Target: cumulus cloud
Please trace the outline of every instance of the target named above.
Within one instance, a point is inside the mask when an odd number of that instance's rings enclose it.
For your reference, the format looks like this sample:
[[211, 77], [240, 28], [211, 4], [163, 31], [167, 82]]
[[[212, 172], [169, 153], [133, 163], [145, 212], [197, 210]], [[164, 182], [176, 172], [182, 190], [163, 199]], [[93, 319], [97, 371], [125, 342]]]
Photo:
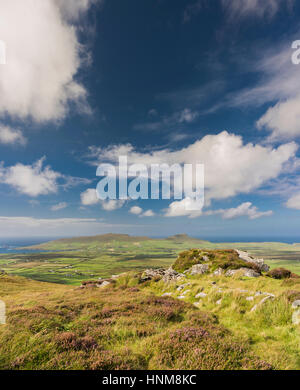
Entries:
[[189, 208], [191, 206], [191, 202], [196, 202], [190, 199], [186, 198], [181, 201], [172, 202], [169, 206], [165, 211], [165, 217], [181, 217], [186, 216], [190, 218], [195, 218], [203, 216], [221, 215], [223, 219], [232, 219], [245, 216], [251, 219], [255, 219], [272, 215], [273, 213], [271, 210], [262, 212], [258, 210], [256, 206], [253, 206], [251, 202], [247, 202], [243, 203], [235, 208], [226, 209], [222, 209], [202, 211], [190, 211]]
[[140, 215], [143, 211], [141, 207], [137, 206], [134, 206], [130, 208], [129, 212], [135, 215]]
[[16, 129], [12, 129], [11, 127], [2, 125], [0, 123], [0, 143], [4, 144], [8, 144], [17, 145], [15, 144], [25, 145], [27, 141], [20, 130]]
[[138, 206], [132, 206], [129, 211], [131, 214], [138, 215], [140, 217], [151, 217], [155, 216], [155, 213], [151, 210], [150, 209], [145, 211], [140, 207]]
[[101, 204], [102, 208], [106, 211], [113, 211], [122, 208], [125, 202], [122, 200], [108, 200], [106, 201], [101, 201]]
[[286, 207], [293, 209], [300, 210], [300, 193], [298, 193], [290, 197], [286, 203]]
[[14, 118], [21, 119], [30, 119], [37, 122], [60, 120], [66, 116], [72, 103], [77, 105], [77, 109], [86, 112], [90, 111], [87, 101], [87, 92], [84, 86], [76, 80], [76, 76], [84, 60], [85, 50], [78, 40], [78, 22], [81, 15], [88, 9], [92, 2], [87, 0], [42, 0], [11, 0], [0, 2], [0, 37], [6, 43], [7, 51], [7, 64], [1, 68], [0, 79], [0, 115], [9, 115]]
[[94, 147], [90, 148], [90, 159], [92, 159], [92, 163], [96, 165], [100, 162], [108, 161], [117, 162], [120, 155], [128, 155], [128, 164], [161, 164], [166, 163], [170, 165], [187, 163], [192, 164], [203, 163], [205, 168], [205, 194], [206, 204], [215, 199], [225, 199], [243, 193], [249, 193], [257, 189], [272, 179], [277, 178], [284, 170], [287, 164], [295, 159], [295, 155], [298, 148], [294, 142], [284, 144], [276, 148], [249, 143], [245, 145], [241, 136], [224, 131], [216, 135], [208, 135], [184, 148], [177, 150], [166, 149], [150, 152], [139, 152], [135, 150], [133, 146], [128, 144], [122, 145], [113, 145], [107, 148], [100, 148]]
[[52, 206], [51, 209], [53, 211], [58, 211], [63, 209], [67, 207], [69, 205], [65, 202], [61, 202], [57, 204]]
[[41, 195], [44, 195], [57, 192], [58, 188], [57, 180], [61, 177], [61, 173], [53, 171], [49, 166], [43, 167], [44, 157], [31, 165], [26, 165], [19, 163], [13, 166], [6, 168], [2, 167], [0, 171], [0, 182], [7, 184], [15, 188], [19, 192], [34, 197]]
[[186, 216], [190, 218], [196, 218], [203, 215], [202, 208], [202, 204], [199, 205], [199, 211], [195, 211], [196, 206], [198, 202], [188, 197], [185, 198], [179, 201], [175, 201], [171, 203], [165, 211], [165, 217], [182, 217]]
[[293, 64], [291, 59], [293, 51], [291, 48], [291, 42], [293, 42], [293, 36], [289, 39], [276, 45], [275, 48], [267, 48], [261, 53], [259, 61], [251, 65], [251, 70], [257, 73], [259, 80], [255, 86], [237, 92], [228, 96], [225, 103], [231, 106], [238, 107], [260, 106], [268, 103], [272, 105], [269, 108], [256, 123], [258, 128], [270, 131], [270, 140], [287, 139], [293, 139], [300, 136], [300, 126], [298, 125], [300, 116], [300, 88], [299, 67]]
[[55, 171], [49, 166], [43, 166], [45, 160], [45, 156], [31, 165], [25, 165], [21, 163], [18, 163], [13, 166], [8, 167], [0, 166], [0, 183], [6, 184], [12, 186], [18, 192], [32, 197], [36, 197], [40, 195], [45, 195], [58, 192], [59, 185], [66, 188], [87, 182], [86, 179], [78, 178], [70, 176], [67, 176], [59, 172]]
[[155, 214], [152, 210], [148, 209], [150, 210], [147, 210], [144, 212], [142, 214], [143, 217], [151, 217], [155, 216]]
[[100, 204], [102, 208], [106, 211], [112, 211], [116, 210], [120, 208], [124, 205], [125, 202], [121, 200], [107, 200], [103, 201], [99, 200], [97, 196], [96, 189], [92, 188], [90, 188], [83, 192], [82, 192], [80, 196], [81, 200], [81, 204], [84, 206], [89, 206], [97, 204]]
[[260, 129], [265, 128], [271, 131], [271, 135], [269, 139], [292, 139], [300, 137], [300, 95], [295, 98], [287, 100], [286, 101], [277, 103], [275, 106], [269, 108], [265, 114], [257, 121], [257, 127]]
[[223, 219], [234, 219], [234, 218], [246, 216], [250, 219], [257, 219], [262, 217], [271, 216], [274, 212], [271, 210], [263, 212], [259, 211], [256, 206], [253, 206], [251, 202], [245, 202], [235, 208], [217, 210], [212, 213], [219, 214], [221, 214]]
[[99, 200], [96, 193], [96, 189], [92, 188], [90, 188], [80, 194], [81, 202], [82, 205], [87, 206], [96, 204], [100, 201]]

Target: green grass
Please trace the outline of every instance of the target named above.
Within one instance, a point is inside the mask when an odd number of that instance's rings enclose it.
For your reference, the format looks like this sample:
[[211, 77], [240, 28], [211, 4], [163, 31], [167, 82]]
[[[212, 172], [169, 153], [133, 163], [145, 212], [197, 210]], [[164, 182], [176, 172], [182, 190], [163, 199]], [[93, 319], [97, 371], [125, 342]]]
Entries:
[[278, 243], [212, 243], [183, 235], [179, 235], [165, 239], [152, 239], [145, 237], [133, 237], [125, 235], [110, 235], [59, 240], [35, 246], [35, 249], [59, 251], [45, 253], [0, 255], [0, 268], [12, 275], [17, 275], [41, 281], [73, 285], [79, 285], [81, 281], [100, 277], [104, 278], [116, 274], [133, 270], [143, 270], [147, 268], [169, 267], [180, 252], [193, 248], [210, 249], [235, 249], [247, 250], [253, 255], [265, 258], [266, 262], [273, 268], [282, 267], [291, 269], [292, 272], [300, 274], [300, 246]]
[[[217, 276], [211, 274], [188, 276], [175, 282], [151, 281], [142, 282], [141, 273], [134, 269], [115, 279], [105, 288], [90, 287], [82, 289], [62, 284], [44, 283], [19, 277], [6, 275], [0, 276], [0, 297], [7, 305], [7, 325], [0, 326], [0, 369], [200, 369], [275, 369], [279, 370], [300, 369], [300, 326], [293, 325], [291, 302], [300, 296], [300, 278], [279, 280], [264, 276], [256, 278], [246, 278], [237, 274], [233, 277]], [[211, 266], [231, 262], [234, 266], [237, 259], [233, 251], [218, 250], [207, 252]], [[68, 255], [52, 254], [51, 261], [58, 263], [57, 275], [64, 261], [71, 261], [78, 267], [88, 258], [80, 252], [81, 258]], [[180, 268], [190, 266], [190, 254], [195, 255], [195, 251], [181, 257]], [[42, 267], [41, 257], [35, 256], [39, 265], [37, 275]], [[274, 294], [264, 303], [260, 303], [267, 294]], [[28, 262], [28, 271], [32, 272], [32, 265]], [[184, 283], [184, 289], [177, 288]], [[205, 294], [196, 298], [200, 292]], [[172, 295], [163, 297], [165, 293]]]

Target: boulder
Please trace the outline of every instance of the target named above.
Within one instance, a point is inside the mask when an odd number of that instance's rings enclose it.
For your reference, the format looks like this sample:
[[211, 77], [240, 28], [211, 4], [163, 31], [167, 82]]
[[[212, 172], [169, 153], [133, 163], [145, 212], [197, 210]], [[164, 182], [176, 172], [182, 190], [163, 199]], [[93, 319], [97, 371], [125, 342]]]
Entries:
[[141, 277], [141, 281], [146, 281], [156, 279], [162, 279], [164, 282], [175, 281], [185, 276], [186, 275], [180, 274], [170, 267], [168, 270], [162, 268], [158, 269], [146, 269], [143, 273]]
[[238, 273], [241, 273], [242, 275], [243, 276], [252, 278], [255, 277], [259, 277], [260, 275], [259, 273], [252, 269], [246, 268], [239, 268], [241, 269], [232, 270], [228, 270], [225, 274], [225, 276], [233, 276]]
[[246, 262], [252, 263], [256, 265], [261, 272], [268, 272], [270, 268], [267, 264], [264, 263], [264, 259], [255, 258], [249, 255], [248, 252], [237, 250], [236, 251], [240, 258]]
[[298, 325], [300, 324], [300, 309], [298, 309], [293, 313], [292, 320], [293, 324]]
[[206, 293], [202, 292], [198, 293], [195, 297], [196, 299], [199, 298], [204, 298], [208, 295]]
[[177, 272], [173, 269], [170, 267], [169, 269], [165, 270], [163, 275], [162, 280], [165, 282], [175, 281], [181, 278], [185, 277], [185, 275]]
[[167, 293], [163, 293], [162, 296], [163, 297], [168, 296], [172, 296], [172, 292], [165, 292]]
[[155, 278], [161, 278], [164, 276], [165, 270], [165, 269], [160, 268], [162, 269], [146, 269], [143, 273], [140, 280], [145, 281], [151, 280]]
[[189, 271], [189, 272], [191, 275], [204, 274], [208, 272], [209, 270], [209, 266], [206, 264], [197, 264], [193, 266], [192, 267]]
[[295, 309], [299, 307], [300, 307], [300, 300], [297, 300], [292, 303], [292, 308]]
[[219, 268], [213, 272], [213, 275], [218, 276], [219, 276], [223, 275], [224, 271], [222, 268]]

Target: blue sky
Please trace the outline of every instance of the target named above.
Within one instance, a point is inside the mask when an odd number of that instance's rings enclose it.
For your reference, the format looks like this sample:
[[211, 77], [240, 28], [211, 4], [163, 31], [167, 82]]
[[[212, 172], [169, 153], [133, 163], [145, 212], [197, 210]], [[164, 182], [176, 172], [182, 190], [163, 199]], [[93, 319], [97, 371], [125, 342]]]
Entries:
[[[300, 196], [299, 158], [300, 118], [300, 66], [292, 63], [292, 42], [300, 38], [299, 18], [300, 6], [293, 0], [127, 0], [42, 0], [2, 0], [0, 6], [0, 40], [6, 44], [6, 64], [0, 66], [0, 195], [0, 233], [2, 237], [23, 236], [72, 236], [110, 232], [160, 236], [182, 233], [208, 238], [249, 238], [253, 237], [281, 239], [299, 238]], [[148, 200], [101, 202], [95, 197], [97, 163], [114, 162], [125, 150], [130, 162], [200, 162], [205, 164], [205, 207], [201, 213], [192, 213], [185, 210], [184, 201]]]

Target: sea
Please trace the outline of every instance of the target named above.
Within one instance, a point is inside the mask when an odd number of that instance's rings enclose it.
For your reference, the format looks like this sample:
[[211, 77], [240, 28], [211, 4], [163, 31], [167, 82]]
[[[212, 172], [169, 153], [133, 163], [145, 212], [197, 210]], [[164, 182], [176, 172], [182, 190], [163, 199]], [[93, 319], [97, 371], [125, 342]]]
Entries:
[[50, 237], [34, 238], [30, 237], [32, 238], [0, 238], [0, 254], [26, 253], [36, 253], [41, 252], [41, 250], [25, 249], [18, 249], [22, 247], [35, 245], [47, 242], [48, 241], [54, 240], [60, 238], [58, 237], [54, 237], [56, 238]]

